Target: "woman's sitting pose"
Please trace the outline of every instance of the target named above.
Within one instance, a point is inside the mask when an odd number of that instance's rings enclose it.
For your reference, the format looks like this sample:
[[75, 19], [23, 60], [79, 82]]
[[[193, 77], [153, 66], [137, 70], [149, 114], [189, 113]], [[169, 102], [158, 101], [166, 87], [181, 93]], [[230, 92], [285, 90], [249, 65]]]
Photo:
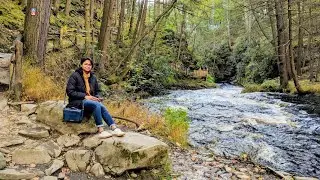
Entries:
[[[69, 98], [69, 102], [68, 107], [75, 107], [80, 109], [84, 106], [84, 112], [92, 112], [94, 117], [95, 122], [98, 129], [98, 136], [101, 138], [107, 138], [113, 135], [118, 136], [123, 136], [126, 134], [118, 128], [104, 105], [102, 104], [102, 100], [103, 100], [99, 94], [100, 92], [100, 88], [98, 84], [96, 76], [92, 73], [93, 62], [91, 59], [86, 57], [87, 58], [81, 58], [81, 67], [76, 70], [69, 78], [66, 89], [67, 94]], [[103, 119], [112, 130], [112, 134], [108, 132], [103, 130], [103, 123]]]

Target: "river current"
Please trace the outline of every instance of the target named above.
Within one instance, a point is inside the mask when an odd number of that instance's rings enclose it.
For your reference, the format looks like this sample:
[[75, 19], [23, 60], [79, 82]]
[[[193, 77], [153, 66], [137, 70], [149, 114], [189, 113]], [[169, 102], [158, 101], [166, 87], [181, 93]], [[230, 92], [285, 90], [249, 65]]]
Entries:
[[190, 119], [189, 140], [190, 144], [195, 147], [204, 147], [218, 155], [234, 157], [246, 155], [253, 161], [263, 165], [271, 167], [277, 170], [284, 171], [303, 176], [311, 176], [320, 178], [320, 117], [317, 110], [318, 105], [316, 100], [318, 97], [302, 97], [277, 93], [241, 93], [243, 88], [227, 84], [220, 84], [219, 88], [212, 89], [190, 90], [175, 90], [166, 95], [148, 99], [145, 104], [153, 111], [160, 112], [167, 107], [182, 108], [186, 110]]

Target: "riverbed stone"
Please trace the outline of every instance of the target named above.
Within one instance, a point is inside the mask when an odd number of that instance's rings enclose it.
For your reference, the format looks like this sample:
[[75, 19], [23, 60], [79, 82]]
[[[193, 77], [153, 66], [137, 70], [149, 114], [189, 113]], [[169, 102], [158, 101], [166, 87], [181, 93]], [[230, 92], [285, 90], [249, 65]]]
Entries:
[[40, 180], [58, 180], [58, 178], [54, 176], [45, 176]]
[[75, 171], [79, 171], [83, 172], [86, 170], [87, 164], [89, 164], [90, 159], [91, 155], [90, 151], [86, 150], [69, 150], [65, 155], [66, 161], [70, 170]]
[[168, 147], [166, 144], [155, 138], [144, 135], [137, 133], [131, 132], [127, 132], [124, 137], [114, 137], [103, 140], [102, 144], [95, 149], [95, 154], [97, 159], [101, 164], [106, 172], [119, 175], [128, 170], [133, 169], [150, 168], [159, 166], [163, 165], [167, 162], [168, 154]]
[[0, 148], [5, 147], [16, 145], [19, 145], [24, 143], [26, 139], [27, 138], [24, 138], [20, 136], [10, 136], [12, 137], [8, 136], [10, 137], [0, 137]]
[[61, 133], [62, 134], [74, 134], [78, 135], [82, 133], [93, 133], [97, 132], [97, 129], [93, 120], [85, 121], [84, 121], [80, 123], [69, 123], [63, 122], [63, 109], [65, 105], [64, 105], [63, 101], [47, 101], [38, 105], [36, 112], [37, 116], [37, 121], [41, 122], [48, 125], [49, 126], [53, 129]]
[[80, 137], [76, 135], [72, 134], [67, 134], [60, 136], [57, 140], [58, 144], [61, 146], [68, 147], [73, 146], [79, 143], [80, 141]]
[[5, 180], [10, 180], [27, 179], [31, 179], [37, 176], [38, 174], [33, 171], [29, 170], [30, 171], [26, 170], [9, 169], [3, 169], [5, 170], [0, 170], [0, 179]]
[[47, 151], [46, 150], [34, 149], [16, 149], [12, 154], [12, 161], [16, 163], [17, 164], [44, 164], [50, 162], [51, 158]]
[[30, 114], [34, 113], [36, 111], [37, 105], [38, 104], [22, 104], [21, 107], [21, 111], [24, 112], [28, 112]]
[[56, 159], [52, 162], [52, 164], [49, 168], [45, 170], [45, 174], [49, 176], [58, 170], [63, 167], [64, 163], [63, 161]]
[[102, 143], [102, 139], [101, 139], [96, 136], [91, 136], [93, 137], [89, 137], [83, 140], [83, 146], [89, 148], [94, 148], [101, 144]]
[[103, 168], [101, 164], [99, 163], [94, 164], [91, 168], [90, 171], [90, 174], [91, 172], [94, 176], [98, 177], [101, 177], [105, 175], [104, 169]]
[[44, 143], [37, 147], [37, 149], [42, 149], [47, 151], [50, 156], [55, 158], [59, 156], [61, 153], [61, 147], [56, 143], [52, 140], [48, 141]]
[[3, 154], [0, 152], [0, 170], [5, 168], [6, 166], [6, 160]]
[[49, 132], [45, 128], [39, 127], [35, 127], [33, 128], [29, 128], [20, 130], [19, 133], [20, 134], [28, 137], [35, 138], [42, 138], [49, 137]]

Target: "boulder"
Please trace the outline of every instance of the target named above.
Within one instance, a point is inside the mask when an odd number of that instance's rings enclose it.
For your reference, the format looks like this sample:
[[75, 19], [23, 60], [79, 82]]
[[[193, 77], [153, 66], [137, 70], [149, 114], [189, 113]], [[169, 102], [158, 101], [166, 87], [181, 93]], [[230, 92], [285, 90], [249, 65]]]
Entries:
[[101, 139], [96, 136], [91, 136], [93, 137], [89, 137], [83, 140], [83, 146], [89, 148], [94, 148], [101, 144], [102, 140], [103, 139]]
[[159, 166], [163, 165], [167, 162], [168, 158], [168, 145], [155, 138], [144, 135], [137, 133], [132, 132], [128, 132], [124, 137], [114, 137], [103, 140], [102, 144], [95, 149], [95, 154], [98, 161], [103, 167], [106, 172], [119, 175], [126, 171], [131, 169], [150, 168]]
[[68, 147], [78, 144], [80, 141], [80, 137], [72, 134], [71, 135], [67, 134], [60, 136], [57, 140], [58, 144], [61, 146]]
[[48, 141], [42, 144], [35, 149], [39, 149], [46, 150], [51, 157], [55, 157], [55, 158], [59, 156], [61, 153], [61, 147], [56, 143], [52, 140]]
[[21, 111], [24, 112], [28, 112], [28, 114], [31, 114], [35, 112], [37, 107], [37, 104], [22, 104], [21, 107]]
[[78, 135], [82, 133], [94, 133], [98, 130], [97, 129], [93, 120], [85, 121], [84, 121], [80, 123], [69, 123], [63, 122], [63, 111], [64, 105], [63, 101], [47, 101], [38, 105], [36, 112], [37, 116], [37, 121], [41, 122], [48, 125], [49, 126], [53, 129], [63, 134], [74, 134]]
[[5, 168], [6, 166], [6, 160], [3, 154], [0, 152], [0, 170]]
[[51, 158], [47, 151], [46, 150], [34, 149], [16, 149], [12, 154], [12, 161], [18, 164], [44, 164], [50, 162]]
[[90, 151], [86, 150], [69, 150], [65, 155], [66, 161], [68, 165], [69, 168], [73, 171], [82, 171], [82, 172], [86, 170], [87, 164], [89, 164], [90, 159], [91, 155]]

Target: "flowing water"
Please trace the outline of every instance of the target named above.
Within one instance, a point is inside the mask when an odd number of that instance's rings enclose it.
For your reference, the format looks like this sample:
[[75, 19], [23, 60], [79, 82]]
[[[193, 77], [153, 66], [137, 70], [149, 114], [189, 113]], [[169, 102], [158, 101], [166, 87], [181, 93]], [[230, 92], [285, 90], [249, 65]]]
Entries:
[[214, 152], [215, 154], [234, 157], [248, 155], [252, 161], [284, 171], [303, 176], [311, 176], [320, 178], [320, 119], [319, 115], [320, 109], [320, 98], [315, 96], [308, 96], [302, 97], [277, 93], [251, 93], [241, 94], [242, 88], [226, 84], [221, 84], [219, 88], [213, 89], [191, 90], [181, 90], [173, 91], [167, 95], [148, 99], [146, 104], [151, 110], [160, 112], [167, 107], [174, 107], [186, 109], [191, 122], [189, 132], [189, 138], [190, 144], [196, 147], [204, 147]]

